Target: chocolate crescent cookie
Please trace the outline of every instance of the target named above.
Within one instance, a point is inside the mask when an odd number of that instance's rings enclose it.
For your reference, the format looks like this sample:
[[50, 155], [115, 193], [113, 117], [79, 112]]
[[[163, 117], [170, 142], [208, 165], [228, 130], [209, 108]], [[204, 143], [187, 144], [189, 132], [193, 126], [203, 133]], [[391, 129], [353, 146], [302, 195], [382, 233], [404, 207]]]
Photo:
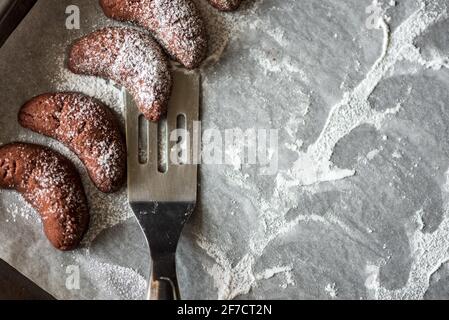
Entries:
[[240, 5], [241, 4], [241, 0], [209, 0], [210, 3], [216, 8], [222, 11], [233, 11], [237, 9]]
[[100, 0], [100, 3], [106, 16], [121, 21], [128, 21], [133, 22], [149, 30], [159, 41], [172, 58], [178, 61], [187, 68], [192, 69], [198, 67], [207, 55], [207, 37], [204, 22], [194, 3], [189, 0]]
[[60, 154], [49, 149], [38, 145], [22, 143], [13, 143], [0, 147], [0, 188], [14, 189], [21, 193], [25, 200], [31, 204], [40, 214], [46, 236], [55, 247], [61, 250], [69, 250], [77, 247], [87, 229], [89, 221], [89, 213], [87, 201], [80, 177], [72, 163]]
[[135, 29], [110, 27], [102, 29], [92, 33], [78, 40], [71, 48], [68, 65], [69, 69], [74, 73], [101, 77], [113, 80], [126, 88], [133, 96], [140, 110], [149, 121], [158, 121], [166, 112], [172, 85], [172, 79], [168, 62], [165, 55], [157, 43], [148, 35]]
[[27, 102], [21, 109], [19, 113], [19, 123], [24, 127], [58, 140], [70, 148], [80, 159], [84, 164], [92, 181], [100, 191], [107, 193], [116, 191], [123, 185], [126, 175], [126, 147], [125, 140], [120, 131], [118, 121], [108, 107], [93, 98], [77, 93], [48, 93], [36, 97]]

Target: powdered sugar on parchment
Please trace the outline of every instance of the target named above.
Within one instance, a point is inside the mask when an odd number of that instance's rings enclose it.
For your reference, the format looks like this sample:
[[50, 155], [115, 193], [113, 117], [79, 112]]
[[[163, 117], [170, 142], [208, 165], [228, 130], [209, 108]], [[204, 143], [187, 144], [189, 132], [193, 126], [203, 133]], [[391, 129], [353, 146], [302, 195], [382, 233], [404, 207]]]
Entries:
[[[15, 192], [11, 192], [10, 197], [13, 199], [6, 206], [6, 210], [10, 217], [5, 220], [6, 223], [15, 223], [19, 218], [22, 220], [29, 221], [33, 223], [39, 223], [40, 218], [36, 211], [33, 209], [29, 203], [25, 202], [19, 194]], [[1, 190], [0, 192], [7, 192]], [[20, 202], [20, 205], [16, 204]]]
[[327, 294], [328, 294], [331, 299], [333, 299], [337, 298], [338, 294], [338, 288], [337, 288], [335, 283], [330, 283], [326, 285], [325, 290]]
[[97, 293], [98, 297], [107, 296], [112, 299], [140, 300], [146, 298], [147, 288], [147, 280], [135, 270], [130, 268], [104, 262], [91, 255], [88, 249], [83, 249], [81, 254], [76, 255], [74, 258], [77, 264], [82, 266], [80, 272], [83, 281], [87, 280], [96, 284]]

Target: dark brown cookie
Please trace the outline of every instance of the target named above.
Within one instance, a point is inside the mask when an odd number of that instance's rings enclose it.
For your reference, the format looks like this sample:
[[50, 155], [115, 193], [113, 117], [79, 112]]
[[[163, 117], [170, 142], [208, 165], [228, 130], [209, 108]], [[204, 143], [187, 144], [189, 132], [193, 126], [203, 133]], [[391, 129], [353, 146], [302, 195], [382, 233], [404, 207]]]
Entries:
[[60, 250], [71, 250], [78, 246], [88, 226], [89, 220], [89, 213], [87, 201], [80, 177], [76, 169], [70, 161], [55, 151], [38, 145], [22, 143], [12, 143], [0, 147], [0, 188], [14, 189], [21, 193], [25, 200], [31, 204], [40, 214], [44, 228], [45, 233], [52, 244]]
[[237, 10], [241, 3], [241, 0], [209, 0], [210, 3], [216, 8], [222, 11], [232, 11]]
[[128, 21], [133, 22], [149, 30], [158, 40], [172, 58], [178, 61], [187, 68], [192, 69], [198, 67], [205, 58], [207, 53], [207, 37], [204, 22], [194, 3], [189, 0], [99, 0], [106, 16], [121, 21]]
[[116, 191], [123, 185], [126, 175], [126, 146], [124, 137], [120, 131], [118, 121], [107, 106], [92, 98], [79, 93], [47, 93], [36, 97], [27, 102], [21, 109], [19, 113], [19, 123], [24, 127], [58, 140], [67, 146], [78, 156], [85, 166], [93, 182], [100, 191], [108, 193]]
[[165, 55], [157, 43], [149, 35], [134, 29], [133, 28], [113, 28], [105, 28], [92, 33], [78, 40], [71, 48], [68, 67], [74, 73], [101, 77], [113, 80], [126, 88], [133, 96], [140, 110], [149, 121], [158, 121], [166, 112], [172, 85], [172, 79], [168, 62]]

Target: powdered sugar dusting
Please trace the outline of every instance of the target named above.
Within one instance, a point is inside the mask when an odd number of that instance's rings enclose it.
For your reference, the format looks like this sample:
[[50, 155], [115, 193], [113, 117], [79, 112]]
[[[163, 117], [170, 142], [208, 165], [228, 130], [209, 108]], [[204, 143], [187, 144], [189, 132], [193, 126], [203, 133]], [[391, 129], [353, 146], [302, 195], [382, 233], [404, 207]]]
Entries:
[[[23, 220], [30, 221], [34, 223], [39, 223], [40, 219], [39, 216], [29, 203], [23, 202], [21, 196], [15, 192], [11, 192], [10, 197], [14, 200], [6, 205], [6, 211], [10, 217], [7, 217], [5, 221], [6, 222], [16, 223], [19, 217]], [[0, 189], [0, 193], [4, 191]], [[16, 204], [20, 202], [20, 205]]]
[[56, 62], [59, 68], [60, 72], [57, 76], [52, 79], [53, 84], [57, 90], [64, 92], [79, 92], [89, 96], [94, 97], [102, 102], [112, 109], [118, 116], [122, 124], [124, 123], [123, 113], [124, 111], [124, 105], [123, 94], [124, 90], [121, 86], [117, 86], [112, 80], [109, 80], [91, 76], [79, 75], [73, 73], [65, 67], [65, 57], [60, 57]]
[[89, 250], [84, 250], [84, 254], [75, 256], [75, 261], [79, 264], [83, 266], [82, 272], [83, 276], [98, 284], [97, 289], [97, 297], [108, 296], [114, 299], [141, 300], [145, 298], [147, 289], [147, 282], [145, 278], [136, 271], [130, 268], [112, 264], [101, 261], [90, 255]]
[[338, 288], [337, 288], [335, 283], [330, 283], [326, 285], [325, 290], [329, 297], [333, 299], [337, 298], [338, 294]]

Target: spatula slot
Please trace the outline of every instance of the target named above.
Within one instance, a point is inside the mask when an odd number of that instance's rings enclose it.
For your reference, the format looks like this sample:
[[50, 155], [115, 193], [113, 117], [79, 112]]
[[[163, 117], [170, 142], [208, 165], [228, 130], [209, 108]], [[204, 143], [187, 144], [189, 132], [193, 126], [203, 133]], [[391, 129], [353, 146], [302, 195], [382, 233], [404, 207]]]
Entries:
[[161, 173], [166, 173], [168, 170], [168, 133], [167, 120], [163, 119], [159, 121], [158, 126], [158, 135], [157, 139], [158, 143], [158, 171]]
[[148, 130], [148, 122], [143, 115], [139, 115], [138, 122], [138, 159], [140, 164], [147, 164], [148, 162], [148, 141], [149, 137]]
[[176, 164], [181, 165], [188, 163], [188, 153], [187, 146], [188, 136], [186, 118], [185, 114], [178, 114], [176, 121], [176, 146], [175, 148]]

